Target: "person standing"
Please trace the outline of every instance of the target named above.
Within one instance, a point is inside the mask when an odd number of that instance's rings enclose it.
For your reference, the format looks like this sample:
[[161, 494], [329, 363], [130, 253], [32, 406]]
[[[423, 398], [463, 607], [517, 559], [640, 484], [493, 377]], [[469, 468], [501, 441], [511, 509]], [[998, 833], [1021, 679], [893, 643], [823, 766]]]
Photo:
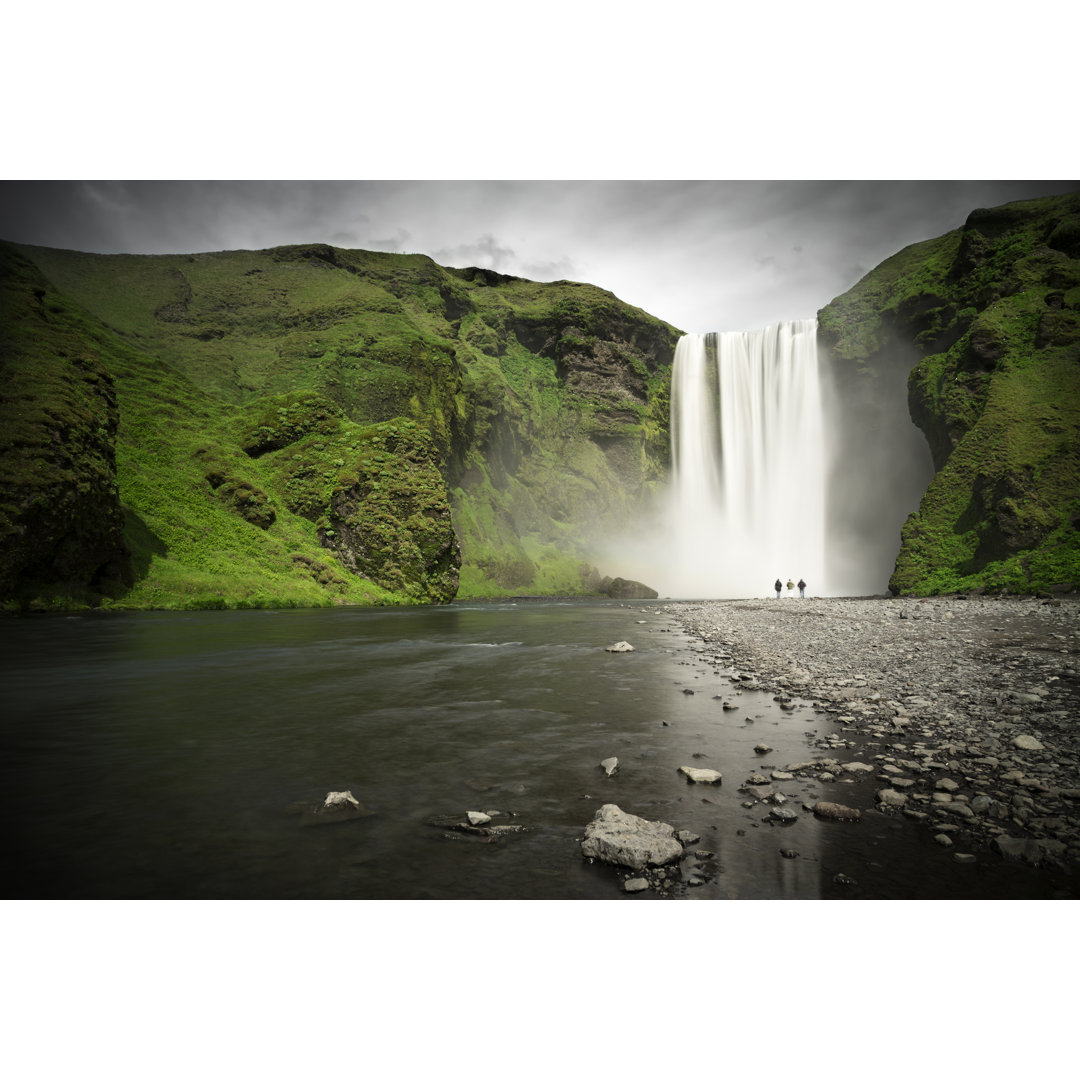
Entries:
[[805, 598], [805, 593], [806, 583], [804, 579], [800, 578], [798, 585], [799, 590], [800, 594], [800, 598]]
[[789, 578], [787, 582], [787, 588], [790, 592], [795, 586], [794, 582]]
[[777, 578], [774, 584], [774, 588], [776, 592], [777, 599], [781, 598], [782, 584], [781, 580]]

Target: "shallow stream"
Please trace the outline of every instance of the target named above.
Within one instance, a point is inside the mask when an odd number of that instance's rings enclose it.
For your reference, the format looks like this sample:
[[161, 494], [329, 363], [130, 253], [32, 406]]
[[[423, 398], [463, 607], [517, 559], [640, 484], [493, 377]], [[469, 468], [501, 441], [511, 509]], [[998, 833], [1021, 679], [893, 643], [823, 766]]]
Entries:
[[[5, 893], [9, 898], [542, 899], [657, 899], [656, 893], [625, 894], [616, 868], [583, 860], [578, 841], [603, 803], [698, 834], [713, 870], [707, 883], [675, 889], [684, 898], [778, 899], [1049, 898], [1062, 893], [1053, 879], [985, 853], [966, 866], [907, 819], [873, 812], [874, 781], [823, 785], [804, 778], [776, 784], [800, 815], [792, 825], [769, 824], [765, 804], [747, 808], [743, 781], [756, 770], [824, 756], [871, 761], [877, 747], [856, 740], [840, 753], [815, 746], [835, 726], [807, 702], [783, 712], [768, 694], [739, 689], [722, 662], [700, 651], [672, 619], [643, 603], [526, 601], [411, 609], [166, 613], [0, 620], [4, 691], [0, 730], [9, 830], [17, 849]], [[368, 816], [332, 825], [305, 826], [297, 808], [350, 789]], [[432, 817], [463, 816], [470, 810], [503, 812], [493, 821], [526, 827], [492, 841], [431, 825]], [[819, 821], [800, 807], [821, 797], [866, 810], [858, 824]], [[683, 764], [722, 771], [720, 787], [689, 784], [677, 771]], [[636, 646], [631, 654], [606, 653], [604, 647], [622, 639]], [[598, 762], [617, 755], [620, 769], [608, 778]]]

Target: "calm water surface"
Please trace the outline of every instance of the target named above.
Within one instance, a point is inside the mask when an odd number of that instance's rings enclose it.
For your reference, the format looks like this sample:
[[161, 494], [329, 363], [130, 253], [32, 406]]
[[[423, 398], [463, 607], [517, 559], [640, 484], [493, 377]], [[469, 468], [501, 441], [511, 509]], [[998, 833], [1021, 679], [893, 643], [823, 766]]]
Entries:
[[[627, 897], [616, 869], [582, 860], [579, 843], [586, 825], [603, 802], [701, 834], [699, 847], [716, 853], [719, 871], [707, 885], [685, 889], [687, 899], [936, 898], [1047, 898], [1069, 894], [1067, 884], [987, 855], [961, 866], [921, 828], [871, 811], [858, 826], [820, 822], [804, 812], [793, 826], [768, 825], [764, 807], [747, 808], [737, 786], [762, 763], [752, 748], [765, 741], [775, 767], [814, 756], [813, 739], [833, 729], [808, 703], [782, 713], [765, 694], [737, 693], [727, 675], [697, 653], [670, 617], [645, 605], [537, 600], [417, 609], [167, 613], [1, 620], [3, 781], [15, 851], [5, 896], [27, 898], [654, 899], [652, 892]], [[498, 809], [529, 830], [487, 843], [431, 825], [429, 818]], [[295, 808], [348, 788], [371, 814], [357, 821], [305, 828]], [[822, 796], [872, 811], [874, 783], [823, 786], [802, 779], [781, 785], [794, 807]], [[687, 784], [677, 771], [682, 764], [718, 769], [726, 776], [720, 788]], [[636, 646], [633, 654], [608, 654], [603, 647], [624, 638]], [[597, 763], [614, 754], [622, 768], [608, 779]], [[868, 744], [841, 754], [871, 760], [878, 748]], [[839, 872], [859, 884], [834, 884]], [[739, 706], [725, 713], [720, 698]]]

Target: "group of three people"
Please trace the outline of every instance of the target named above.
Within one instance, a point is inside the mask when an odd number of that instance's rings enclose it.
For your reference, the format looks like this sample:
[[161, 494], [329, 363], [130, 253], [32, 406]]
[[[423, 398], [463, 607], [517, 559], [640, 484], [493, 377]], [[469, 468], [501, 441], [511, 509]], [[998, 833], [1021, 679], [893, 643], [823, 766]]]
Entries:
[[[782, 583], [778, 577], [773, 585], [778, 599], [781, 597]], [[800, 597], [805, 597], [806, 582], [800, 578], [798, 585]], [[795, 587], [794, 583], [788, 578], [787, 587], [790, 590]]]

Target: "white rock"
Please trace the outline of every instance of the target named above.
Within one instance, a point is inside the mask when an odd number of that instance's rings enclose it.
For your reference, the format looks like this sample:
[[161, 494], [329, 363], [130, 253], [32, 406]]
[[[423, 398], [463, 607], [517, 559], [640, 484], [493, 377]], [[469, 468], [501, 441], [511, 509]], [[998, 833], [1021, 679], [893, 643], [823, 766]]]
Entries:
[[684, 849], [674, 836], [675, 830], [670, 824], [650, 821], [624, 812], [616, 804], [605, 804], [596, 813], [593, 820], [586, 827], [581, 849], [584, 856], [641, 871], [648, 865], [661, 866], [680, 858]]
[[678, 771], [687, 776], [693, 783], [702, 783], [713, 784], [720, 783], [722, 779], [722, 774], [718, 771], [706, 769], [700, 769], [688, 766], [681, 766]]
[[846, 772], [852, 773], [863, 772], [872, 772], [874, 767], [866, 763], [858, 761], [854, 761], [842, 765], [842, 769]]
[[611, 776], [615, 772], [619, 765], [619, 761], [617, 757], [609, 757], [600, 762], [600, 767], [603, 768], [607, 776]]
[[327, 808], [338, 806], [346, 806], [350, 805], [359, 808], [360, 804], [354, 797], [350, 789], [349, 791], [332, 791], [327, 793], [323, 806]]
[[605, 651], [613, 653], [625, 653], [635, 651], [634, 647], [625, 641], [620, 641], [605, 648]]
[[476, 811], [470, 811], [466, 813], [470, 824], [476, 826], [485, 824], [491, 821], [490, 815]]
[[631, 893], [643, 891], [649, 889], [649, 884], [647, 880], [643, 878], [638, 877], [629, 879], [624, 884], [624, 891]]

